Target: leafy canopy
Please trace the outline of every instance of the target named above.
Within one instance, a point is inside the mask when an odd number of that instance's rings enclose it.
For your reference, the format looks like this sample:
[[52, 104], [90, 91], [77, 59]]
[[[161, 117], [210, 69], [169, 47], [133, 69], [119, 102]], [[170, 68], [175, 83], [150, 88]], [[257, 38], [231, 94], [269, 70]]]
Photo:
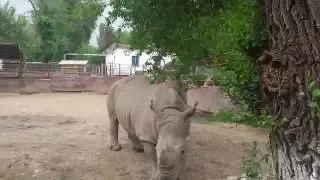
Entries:
[[8, 4], [10, 3], [1, 4], [0, 2], [0, 41], [13, 41], [19, 43], [20, 46], [25, 56], [29, 57], [30, 56], [39, 56], [40, 51], [38, 50], [40, 42], [40, 38], [37, 35], [33, 24], [32, 24], [23, 16], [16, 16], [15, 9]]
[[58, 0], [54, 1], [36, 0], [34, 4], [35, 8], [33, 11], [33, 21], [34, 21], [38, 32], [41, 38], [41, 43], [40, 47], [43, 53], [43, 58], [45, 62], [52, 60], [59, 60], [63, 53], [75, 51], [85, 44], [88, 44], [98, 16], [103, 12], [104, 6], [101, 2], [94, 0], [84, 0], [80, 1], [76, 0]]
[[125, 21], [124, 25], [132, 28], [131, 39], [131, 43], [134, 48], [147, 49], [158, 52], [162, 55], [172, 54], [176, 57], [174, 62], [175, 68], [174, 78], [180, 78], [182, 74], [189, 74], [192, 66], [204, 61], [212, 65], [213, 71], [212, 75], [215, 83], [222, 86], [231, 97], [238, 102], [243, 102], [251, 108], [257, 107], [259, 98], [258, 89], [258, 76], [255, 61], [256, 57], [260, 54], [265, 45], [265, 33], [258, 6], [258, 0], [231, 0], [227, 1], [219, 0], [208, 1], [190, 0], [186, 1], [174, 0], [163, 0], [159, 1], [153, 0], [111, 0], [110, 4], [113, 8], [111, 15], [111, 21], [121, 18]]

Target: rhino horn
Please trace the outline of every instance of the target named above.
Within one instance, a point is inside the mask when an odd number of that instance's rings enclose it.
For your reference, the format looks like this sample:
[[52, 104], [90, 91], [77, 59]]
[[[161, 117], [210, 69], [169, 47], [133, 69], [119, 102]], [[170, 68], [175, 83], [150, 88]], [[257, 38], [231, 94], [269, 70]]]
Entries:
[[198, 101], [196, 101], [193, 106], [188, 108], [188, 109], [183, 112], [183, 117], [186, 119], [193, 115], [195, 112], [196, 108], [198, 105]]

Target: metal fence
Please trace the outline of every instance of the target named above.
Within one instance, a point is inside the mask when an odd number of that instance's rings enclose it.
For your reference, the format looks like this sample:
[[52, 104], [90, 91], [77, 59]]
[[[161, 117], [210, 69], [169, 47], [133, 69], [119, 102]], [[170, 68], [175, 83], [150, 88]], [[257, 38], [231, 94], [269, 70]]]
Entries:
[[22, 70], [22, 69], [21, 65], [19, 61], [14, 61], [8, 62], [0, 61], [0, 77], [18, 77], [22, 75], [20, 75]]
[[125, 76], [129, 75], [138, 74], [145, 72], [145, 66], [141, 67], [136, 67], [131, 65], [121, 64], [103, 64], [99, 65], [85, 64], [86, 65], [78, 64], [66, 64], [66, 65], [55, 63], [50, 63], [28, 62], [21, 64], [18, 62], [0, 62], [0, 77], [19, 77], [20, 73], [22, 77], [32, 77], [49, 78], [56, 75], [72, 75], [79, 76], [83, 75], [94, 76]]

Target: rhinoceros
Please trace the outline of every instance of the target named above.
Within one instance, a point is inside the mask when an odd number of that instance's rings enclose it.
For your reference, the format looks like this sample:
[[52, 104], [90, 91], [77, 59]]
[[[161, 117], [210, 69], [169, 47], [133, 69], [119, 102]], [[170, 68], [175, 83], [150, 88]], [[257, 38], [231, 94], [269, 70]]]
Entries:
[[152, 159], [153, 165], [151, 180], [178, 180], [185, 167], [187, 147], [186, 146], [186, 139], [189, 135], [190, 123], [190, 117], [195, 113], [197, 102], [191, 107], [188, 107], [185, 102], [173, 87], [166, 83], [154, 84], [150, 84], [149, 77], [142, 75], [136, 75], [123, 78], [114, 83], [109, 89], [107, 101], [107, 106], [110, 123], [110, 149], [114, 151], [122, 150], [118, 140], [119, 123], [126, 132], [132, 143], [132, 149], [137, 152], [144, 152], [147, 158]]

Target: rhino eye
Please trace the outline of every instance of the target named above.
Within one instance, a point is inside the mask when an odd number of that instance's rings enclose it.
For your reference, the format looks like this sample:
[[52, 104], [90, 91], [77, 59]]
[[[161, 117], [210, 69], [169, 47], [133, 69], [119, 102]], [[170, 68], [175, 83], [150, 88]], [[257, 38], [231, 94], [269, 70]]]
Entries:
[[185, 154], [185, 150], [181, 150], [181, 154], [184, 155]]

